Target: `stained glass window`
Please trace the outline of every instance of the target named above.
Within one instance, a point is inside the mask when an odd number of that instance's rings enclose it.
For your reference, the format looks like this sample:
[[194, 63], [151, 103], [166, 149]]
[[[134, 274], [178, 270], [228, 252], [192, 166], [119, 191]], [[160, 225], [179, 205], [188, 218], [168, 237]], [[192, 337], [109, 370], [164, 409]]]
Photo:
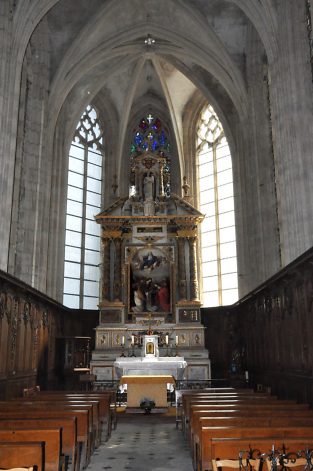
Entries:
[[142, 153], [150, 151], [154, 153], [158, 153], [166, 158], [166, 164], [164, 168], [164, 188], [165, 194], [170, 195], [170, 150], [171, 150], [167, 131], [158, 117], [154, 117], [150, 112], [146, 117], [141, 118], [137, 127], [133, 132], [133, 137], [130, 148], [130, 152], [131, 160]]
[[237, 262], [233, 187], [232, 162], [230, 151], [221, 123], [213, 109], [209, 104], [201, 113], [197, 130], [198, 187], [199, 193], [200, 211], [205, 214], [205, 218], [201, 225], [202, 290], [202, 301], [204, 306], [228, 305], [238, 301]]
[[64, 305], [72, 308], [87, 309], [97, 309], [98, 299], [100, 251], [100, 235], [99, 228], [94, 219], [94, 215], [100, 211], [101, 197], [102, 163], [104, 153], [103, 149], [103, 134], [96, 110], [89, 105], [79, 120], [69, 154], [68, 185], [66, 223], [65, 254], [63, 300]]
[[131, 145], [131, 155], [137, 154], [137, 155], [145, 151], [149, 151], [149, 150], [154, 152], [158, 151], [163, 152], [167, 154], [170, 152], [170, 145], [168, 139], [167, 134], [164, 128], [160, 119], [149, 114], [147, 116], [142, 118], [139, 123], [137, 128], [134, 130], [133, 141]]

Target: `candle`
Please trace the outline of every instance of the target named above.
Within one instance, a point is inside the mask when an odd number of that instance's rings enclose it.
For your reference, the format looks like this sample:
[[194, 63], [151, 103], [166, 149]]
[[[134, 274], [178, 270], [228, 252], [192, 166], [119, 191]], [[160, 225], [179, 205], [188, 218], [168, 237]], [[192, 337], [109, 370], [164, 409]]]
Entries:
[[247, 370], [245, 372], [245, 378], [247, 382], [249, 379], [249, 374]]
[[176, 335], [176, 345], [178, 345], [178, 335]]
[[126, 344], [125, 343], [125, 336], [122, 336], [122, 345]]
[[131, 344], [134, 345], [134, 335], [132, 335], [131, 338]]
[[166, 335], [165, 339], [166, 345], [168, 345], [169, 339], [168, 335]]

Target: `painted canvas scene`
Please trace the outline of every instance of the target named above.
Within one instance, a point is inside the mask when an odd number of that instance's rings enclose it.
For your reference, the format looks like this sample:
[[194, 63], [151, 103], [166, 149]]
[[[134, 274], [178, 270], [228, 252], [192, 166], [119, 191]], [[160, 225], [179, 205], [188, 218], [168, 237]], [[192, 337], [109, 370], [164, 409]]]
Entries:
[[131, 262], [130, 273], [130, 310], [137, 313], [144, 312], [170, 312], [171, 306], [170, 297], [170, 268], [169, 263], [165, 255], [161, 249], [139, 249], [134, 256]]

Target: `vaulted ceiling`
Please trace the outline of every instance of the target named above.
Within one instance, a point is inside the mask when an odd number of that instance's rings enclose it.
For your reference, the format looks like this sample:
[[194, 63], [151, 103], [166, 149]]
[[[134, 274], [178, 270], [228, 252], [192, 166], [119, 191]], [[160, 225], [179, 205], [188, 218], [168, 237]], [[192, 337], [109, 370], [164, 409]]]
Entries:
[[[32, 2], [19, 0], [16, 9], [16, 33], [26, 36], [31, 20], [38, 25], [45, 23], [50, 53], [50, 119], [51, 137], [62, 111], [66, 112], [68, 132], [72, 132], [85, 105], [99, 96], [107, 106], [108, 115], [115, 116], [118, 123], [118, 141], [117, 162], [121, 161], [127, 135], [144, 112], [149, 111], [159, 114], [172, 131], [180, 167], [184, 166], [182, 122], [184, 113], [193, 97], [200, 96], [211, 102], [227, 123], [227, 113], [236, 113], [241, 117], [247, 112], [247, 87], [245, 74], [246, 52], [246, 39], [249, 29], [254, 29], [262, 40], [269, 60], [274, 54], [275, 45], [271, 40], [275, 26], [275, 11], [272, 6], [272, 0], [90, 0], [43, 0]], [[31, 33], [36, 34], [36, 25]]]

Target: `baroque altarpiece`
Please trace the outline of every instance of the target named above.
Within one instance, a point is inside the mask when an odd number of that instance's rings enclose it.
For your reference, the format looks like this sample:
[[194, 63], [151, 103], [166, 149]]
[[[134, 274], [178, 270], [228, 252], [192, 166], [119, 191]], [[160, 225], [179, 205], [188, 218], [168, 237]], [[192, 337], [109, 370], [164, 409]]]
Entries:
[[208, 352], [204, 347], [204, 329], [200, 320], [200, 308], [197, 259], [197, 243], [198, 227], [204, 216], [188, 202], [188, 187], [185, 181], [184, 189], [185, 197], [180, 197], [170, 192], [170, 162], [165, 150], [166, 140], [160, 121], [151, 117], [141, 120], [142, 129], [134, 135], [133, 154], [130, 161], [130, 193], [126, 198], [118, 197], [113, 204], [96, 216], [96, 222], [101, 225], [101, 251], [102, 255], [99, 309], [100, 313], [99, 324], [96, 330], [96, 347], [92, 354], [91, 369], [100, 381], [115, 379], [114, 363], [117, 357], [132, 356], [140, 357], [144, 338], [147, 333], [157, 335], [160, 357], [181, 356], [188, 363], [183, 377], [190, 380], [210, 379], [210, 362], [208, 358]]

